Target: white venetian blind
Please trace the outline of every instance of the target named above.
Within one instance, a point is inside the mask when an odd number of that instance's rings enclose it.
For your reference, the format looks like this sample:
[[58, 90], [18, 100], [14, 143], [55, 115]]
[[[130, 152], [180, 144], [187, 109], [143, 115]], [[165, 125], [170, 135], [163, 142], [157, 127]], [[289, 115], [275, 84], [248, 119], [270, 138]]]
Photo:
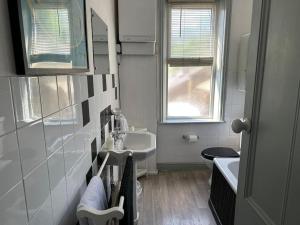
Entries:
[[214, 49], [215, 41], [215, 4], [205, 4], [201, 3], [197, 4], [175, 4], [169, 3], [169, 35], [168, 39], [169, 47], [169, 59], [176, 59], [199, 58], [213, 58], [215, 53]]
[[32, 21], [32, 28], [31, 51], [32, 55], [52, 54], [65, 55], [70, 55], [71, 51], [70, 25], [68, 8], [50, 8], [36, 8], [33, 10]]

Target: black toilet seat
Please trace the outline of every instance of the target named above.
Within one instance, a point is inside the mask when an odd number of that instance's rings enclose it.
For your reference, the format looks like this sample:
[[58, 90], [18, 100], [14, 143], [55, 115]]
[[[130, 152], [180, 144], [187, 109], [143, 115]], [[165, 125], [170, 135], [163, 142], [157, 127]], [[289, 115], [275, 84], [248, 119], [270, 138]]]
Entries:
[[237, 158], [241, 156], [234, 150], [234, 149], [226, 147], [211, 147], [213, 148], [208, 148], [203, 150], [201, 153], [202, 157], [209, 160], [213, 160], [215, 158]]

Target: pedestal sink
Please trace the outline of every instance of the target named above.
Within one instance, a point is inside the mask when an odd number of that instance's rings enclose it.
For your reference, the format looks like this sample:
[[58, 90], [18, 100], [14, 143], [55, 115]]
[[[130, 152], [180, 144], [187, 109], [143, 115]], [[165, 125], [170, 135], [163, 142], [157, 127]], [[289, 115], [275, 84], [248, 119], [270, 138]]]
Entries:
[[156, 147], [156, 135], [152, 133], [148, 132], [128, 132], [124, 138], [123, 145], [123, 149], [126, 150], [131, 150], [133, 153], [133, 158], [138, 161], [140, 160], [144, 160], [153, 154], [154, 154]]
[[[126, 133], [121, 140], [117, 141], [117, 143], [115, 143], [117, 147], [116, 151], [122, 151], [127, 150], [132, 151], [134, 167], [133, 178], [133, 193], [137, 193], [137, 161], [139, 161], [144, 160], [150, 156], [155, 153], [156, 147], [156, 135], [150, 132], [144, 131], [140, 131], [142, 132], [126, 132]], [[133, 199], [134, 202], [133, 207], [134, 212], [135, 224], [138, 224], [139, 214], [137, 211], [137, 194], [134, 194]]]

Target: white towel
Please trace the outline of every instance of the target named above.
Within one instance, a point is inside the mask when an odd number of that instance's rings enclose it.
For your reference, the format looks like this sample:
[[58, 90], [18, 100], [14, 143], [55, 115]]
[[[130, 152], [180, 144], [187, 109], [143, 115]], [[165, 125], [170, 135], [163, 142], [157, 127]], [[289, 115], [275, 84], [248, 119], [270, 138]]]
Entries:
[[[99, 210], [104, 210], [108, 208], [108, 203], [106, 194], [103, 183], [100, 177], [96, 176], [94, 176], [91, 180], [86, 190], [81, 199], [80, 204], [80, 205], [84, 205], [87, 207]], [[80, 218], [79, 221], [80, 225], [96, 225], [98, 224], [94, 224], [93, 220], [85, 218]]]

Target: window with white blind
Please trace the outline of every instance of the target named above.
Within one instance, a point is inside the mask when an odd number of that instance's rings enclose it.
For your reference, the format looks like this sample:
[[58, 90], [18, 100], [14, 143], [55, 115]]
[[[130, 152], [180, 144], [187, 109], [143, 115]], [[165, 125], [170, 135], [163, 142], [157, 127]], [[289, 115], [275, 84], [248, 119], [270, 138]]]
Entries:
[[202, 59], [212, 62], [215, 54], [214, 50], [215, 48], [215, 4], [207, 5], [201, 4], [187, 5], [183, 5], [171, 4], [169, 10], [169, 57], [170, 62], [175, 59], [184, 59], [184, 60], [188, 59], [193, 60], [200, 63]]
[[212, 121], [221, 120], [220, 109], [220, 100], [221, 86], [218, 82], [221, 80], [216, 68], [217, 63], [217, 48], [221, 46], [217, 46], [217, 32], [218, 28], [217, 21], [217, 5], [214, 3], [179, 3], [176, 1], [169, 0], [167, 7], [165, 19], [167, 19], [165, 44], [166, 52], [164, 87], [164, 114], [163, 118], [164, 122], [170, 122]]

